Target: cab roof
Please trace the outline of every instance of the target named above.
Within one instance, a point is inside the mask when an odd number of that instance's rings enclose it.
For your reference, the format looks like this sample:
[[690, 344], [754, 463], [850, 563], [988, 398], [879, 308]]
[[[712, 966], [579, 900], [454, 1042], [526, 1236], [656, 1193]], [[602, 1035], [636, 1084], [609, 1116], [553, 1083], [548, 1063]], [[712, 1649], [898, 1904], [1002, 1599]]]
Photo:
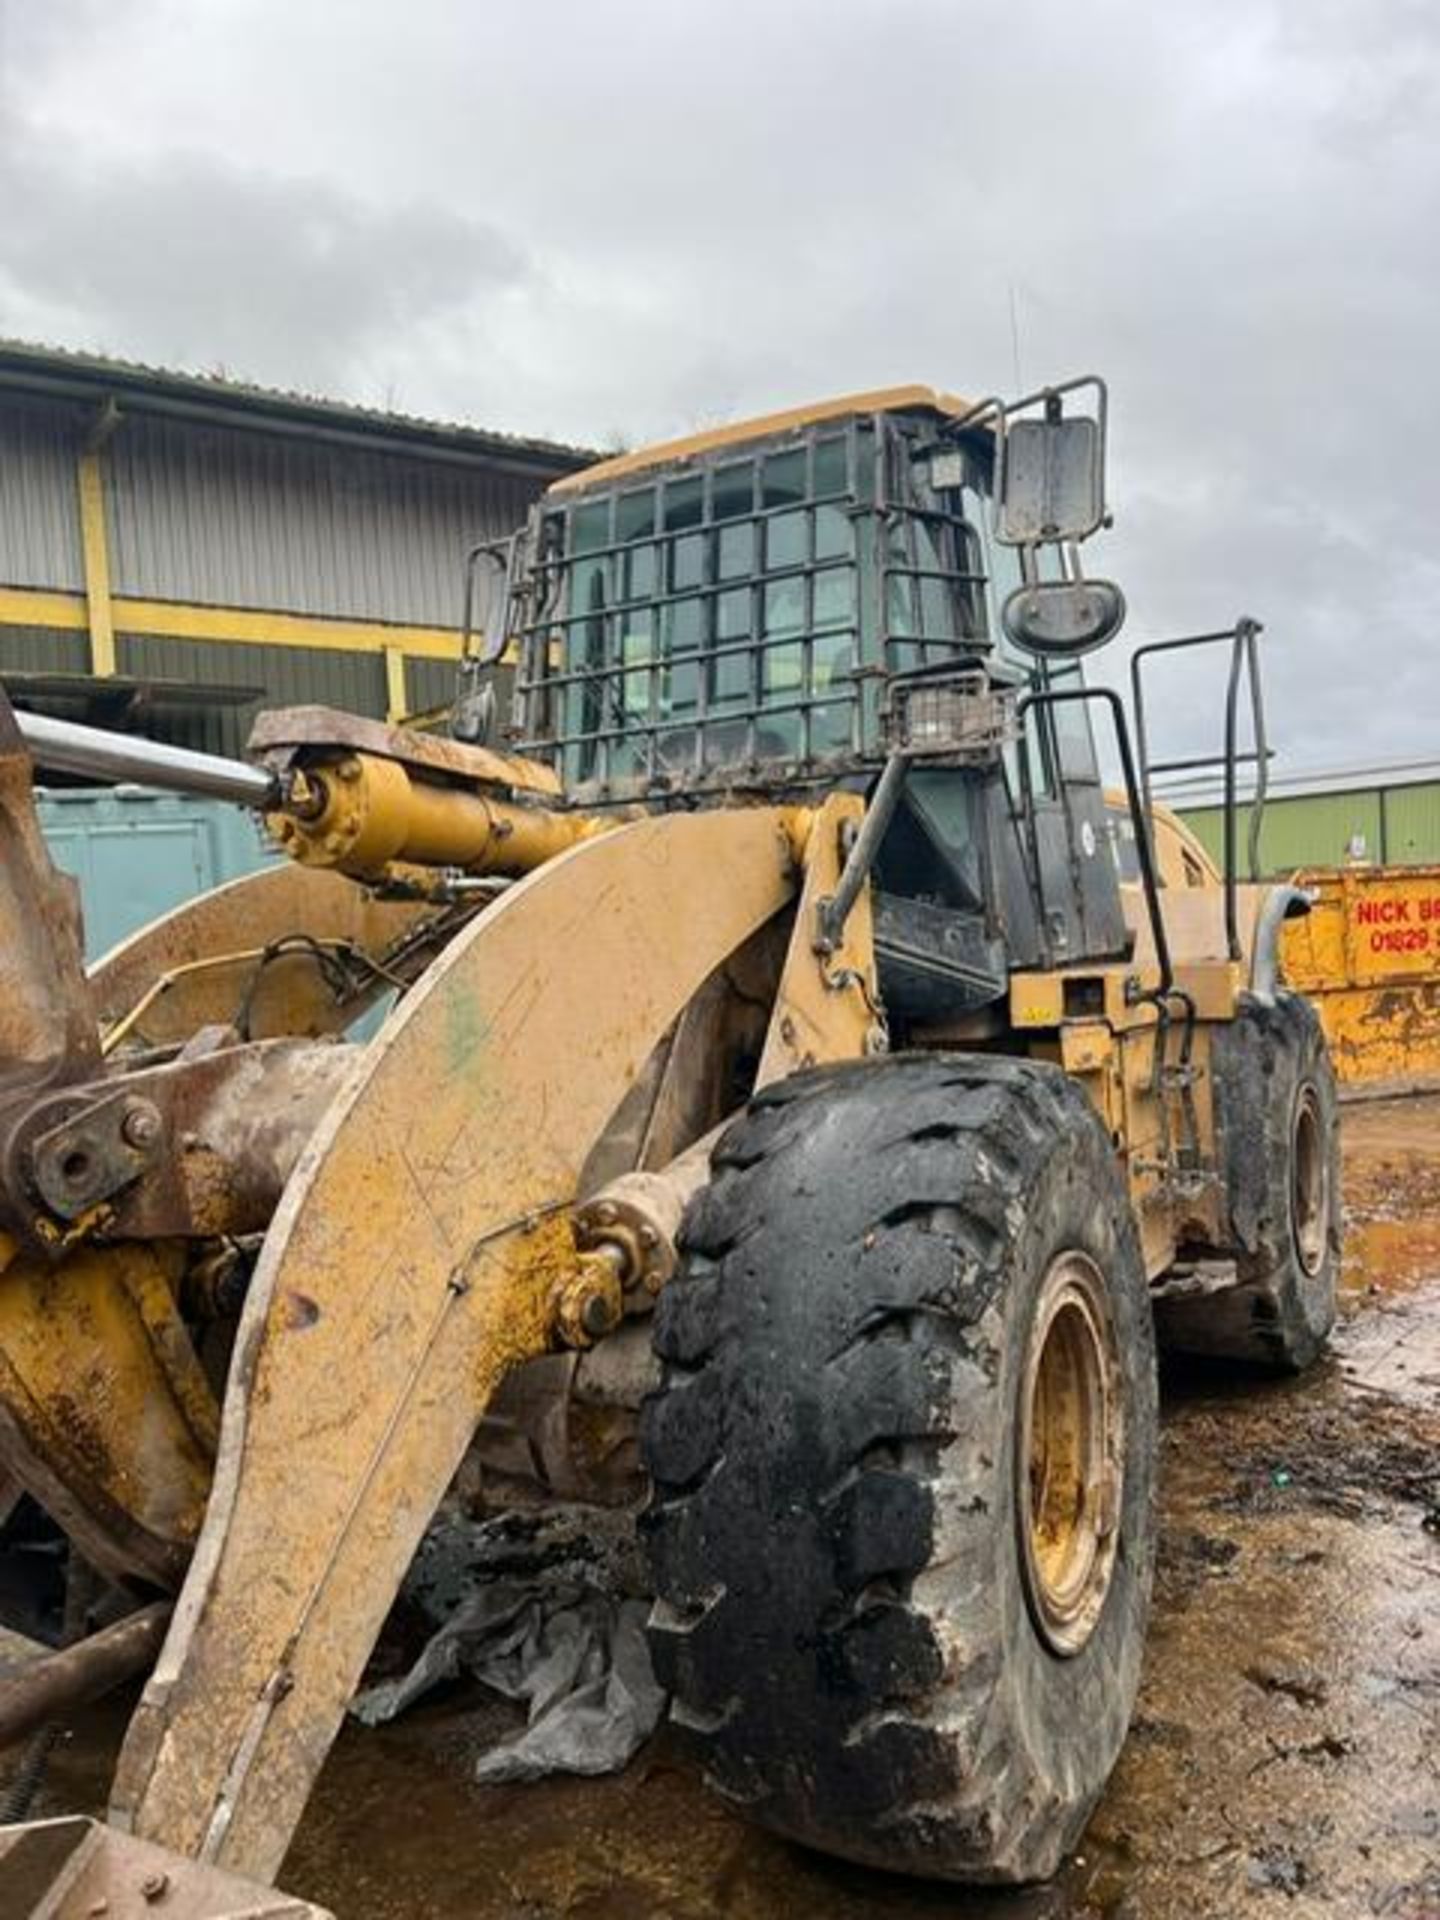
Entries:
[[910, 384], [857, 393], [752, 418], [622, 454], [563, 477], [546, 490], [550, 496], [571, 494], [728, 446], [749, 443], [820, 422], [879, 412], [925, 409], [952, 417], [961, 417], [973, 410], [973, 403], [925, 385]]

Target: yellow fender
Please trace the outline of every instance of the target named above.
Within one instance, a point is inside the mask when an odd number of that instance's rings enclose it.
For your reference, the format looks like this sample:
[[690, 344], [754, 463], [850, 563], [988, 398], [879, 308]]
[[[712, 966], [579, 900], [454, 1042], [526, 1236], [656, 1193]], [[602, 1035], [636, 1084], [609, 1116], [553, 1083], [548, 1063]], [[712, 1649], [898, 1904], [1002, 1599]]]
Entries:
[[129, 1037], [154, 1047], [185, 1042], [200, 1026], [233, 1022], [237, 1008], [249, 997], [251, 1038], [318, 1037], [340, 1031], [360, 1010], [354, 1003], [340, 1011], [310, 953], [287, 953], [260, 967], [257, 955], [272, 943], [298, 934], [319, 943], [348, 942], [376, 959], [401, 935], [437, 910], [421, 903], [380, 901], [343, 875], [281, 862], [220, 886], [156, 919], [110, 950], [88, 970], [103, 1034]]

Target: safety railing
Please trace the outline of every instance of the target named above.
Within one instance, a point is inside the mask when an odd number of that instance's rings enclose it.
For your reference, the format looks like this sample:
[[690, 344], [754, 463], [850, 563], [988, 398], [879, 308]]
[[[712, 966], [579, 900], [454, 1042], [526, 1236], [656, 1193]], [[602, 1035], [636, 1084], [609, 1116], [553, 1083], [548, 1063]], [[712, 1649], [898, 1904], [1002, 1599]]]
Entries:
[[[1223, 769], [1223, 875], [1227, 948], [1231, 960], [1241, 959], [1237, 899], [1237, 769], [1242, 763], [1256, 766], [1254, 789], [1249, 799], [1248, 868], [1251, 881], [1260, 879], [1260, 835], [1267, 789], [1269, 753], [1258, 656], [1259, 622], [1244, 615], [1229, 629], [1141, 644], [1131, 655], [1130, 673], [1136, 749], [1144, 811], [1143, 832], [1146, 845], [1152, 847], [1153, 775]], [[1153, 656], [1225, 643], [1231, 650], [1225, 705], [1222, 753], [1151, 763], [1149, 758], [1144, 687], [1144, 663]], [[1238, 715], [1241, 678], [1248, 682], [1252, 737], [1252, 749], [1241, 753], [1238, 747]]]

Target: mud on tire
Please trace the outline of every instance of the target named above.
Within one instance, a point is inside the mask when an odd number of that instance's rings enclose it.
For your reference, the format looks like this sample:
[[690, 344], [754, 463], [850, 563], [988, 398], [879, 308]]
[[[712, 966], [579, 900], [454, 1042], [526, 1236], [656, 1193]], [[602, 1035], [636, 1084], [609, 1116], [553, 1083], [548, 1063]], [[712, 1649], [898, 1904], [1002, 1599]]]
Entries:
[[[642, 1446], [655, 1491], [644, 1526], [656, 1594], [651, 1643], [673, 1710], [712, 1784], [760, 1822], [826, 1851], [894, 1870], [964, 1879], [1016, 1882], [1048, 1875], [1077, 1838], [1122, 1746], [1138, 1681], [1152, 1575], [1155, 1396], [1151, 1307], [1130, 1211], [1111, 1147], [1084, 1094], [1055, 1069], [1000, 1058], [915, 1056], [815, 1071], [768, 1089], [720, 1142], [714, 1179], [687, 1216], [683, 1270], [661, 1297], [655, 1325], [664, 1383], [643, 1411]], [[1106, 1578], [1075, 1650], [1056, 1651], [1026, 1572], [1036, 1465], [1021, 1430], [1040, 1301], [1068, 1252], [1098, 1281], [1097, 1313], [1106, 1325], [1113, 1508], [1103, 1521]]]
[[1157, 1332], [1161, 1347], [1296, 1371], [1310, 1365], [1323, 1350], [1335, 1319], [1341, 1236], [1338, 1106], [1334, 1074], [1319, 1018], [1306, 998], [1282, 989], [1271, 1002], [1246, 998], [1230, 1027], [1217, 1033], [1214, 1056], [1214, 1088], [1220, 1169], [1225, 1182], [1231, 1244], [1236, 1257], [1240, 1284], [1223, 1292], [1157, 1301]]

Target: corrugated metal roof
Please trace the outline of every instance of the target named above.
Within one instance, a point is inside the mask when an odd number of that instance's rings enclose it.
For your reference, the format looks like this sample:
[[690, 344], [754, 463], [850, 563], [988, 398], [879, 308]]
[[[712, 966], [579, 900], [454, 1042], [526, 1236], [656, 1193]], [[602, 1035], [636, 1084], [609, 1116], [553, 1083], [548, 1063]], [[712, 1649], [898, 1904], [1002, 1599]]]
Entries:
[[87, 674], [89, 665], [89, 639], [85, 632], [0, 625], [0, 681], [8, 672]]
[[[265, 687], [263, 705], [275, 707], [316, 703], [355, 713], [383, 716], [386, 708], [385, 665], [379, 654], [260, 645], [244, 646], [121, 633], [117, 637], [117, 654], [121, 672], [137, 680], [183, 680], [202, 684], [242, 678]], [[157, 710], [148, 715], [145, 731], [158, 738], [229, 755], [242, 755], [253, 714], [252, 707], [216, 706], [181, 711]]]
[[[1267, 790], [1271, 799], [1303, 795], [1329, 795], [1422, 784], [1440, 780], [1440, 761], [1430, 757], [1381, 761], [1364, 765], [1271, 772]], [[1206, 808], [1223, 803], [1223, 782], [1217, 773], [1185, 778], [1157, 778], [1153, 784], [1156, 796], [1177, 809]], [[1238, 791], [1243, 798], [1253, 785], [1254, 771], [1252, 764], [1239, 767]]]
[[599, 459], [595, 451], [545, 439], [498, 432], [456, 422], [440, 422], [315, 396], [268, 388], [217, 376], [186, 373], [89, 353], [0, 338], [0, 383], [36, 393], [88, 394], [99, 400], [112, 395], [123, 405], [160, 412], [225, 412], [234, 423], [276, 429], [290, 427], [386, 441], [481, 463], [506, 465], [555, 478]]
[[90, 409], [10, 395], [0, 405], [0, 583], [10, 586], [80, 590], [84, 584], [81, 538], [76, 499], [75, 460]]
[[135, 417], [110, 441], [108, 502], [113, 586], [118, 593], [139, 597], [458, 628], [462, 619], [463, 555], [477, 540], [503, 537], [523, 521], [536, 482], [485, 467], [438, 465], [417, 452], [398, 458], [365, 445], [346, 447], [236, 432], [230, 426]]

